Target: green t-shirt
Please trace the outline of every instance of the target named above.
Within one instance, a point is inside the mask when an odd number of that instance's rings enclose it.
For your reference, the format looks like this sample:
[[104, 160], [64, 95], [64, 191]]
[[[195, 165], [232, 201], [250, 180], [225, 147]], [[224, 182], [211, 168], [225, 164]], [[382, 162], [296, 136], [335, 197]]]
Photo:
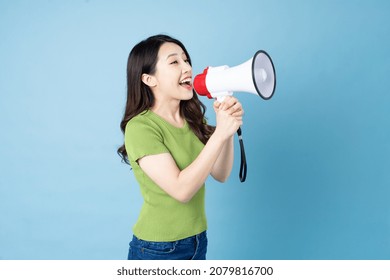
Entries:
[[139, 184], [144, 201], [140, 213], [138, 220], [133, 228], [134, 235], [141, 239], [149, 241], [174, 241], [198, 234], [206, 230], [207, 226], [205, 211], [205, 187], [204, 184], [188, 203], [181, 203], [173, 198], [157, 185], [145, 174], [136, 161], [144, 156], [165, 153], [170, 153], [180, 170], [182, 170], [192, 163], [203, 149], [204, 145], [191, 130], [186, 122], [182, 128], [178, 128], [172, 125], [150, 110], [147, 110], [133, 118], [127, 123], [125, 134], [125, 145], [129, 160], [136, 178]]

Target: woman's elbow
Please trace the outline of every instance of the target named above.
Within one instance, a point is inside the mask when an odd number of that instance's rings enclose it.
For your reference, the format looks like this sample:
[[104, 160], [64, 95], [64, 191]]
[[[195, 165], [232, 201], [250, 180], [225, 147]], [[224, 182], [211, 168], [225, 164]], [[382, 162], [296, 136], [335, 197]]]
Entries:
[[180, 188], [179, 186], [175, 189], [181, 189], [173, 196], [171, 196], [179, 202], [185, 204], [191, 201], [192, 199], [204, 184], [205, 183], [198, 183], [200, 182], [193, 184], [186, 183], [188, 184], [180, 184]]
[[192, 198], [195, 195], [189, 192], [181, 192], [179, 193], [178, 193], [174, 196], [173, 197], [174, 199], [183, 204], [185, 204], [189, 202]]
[[213, 178], [217, 181], [221, 183], [225, 183], [229, 177], [229, 175], [212, 175]]
[[228, 179], [230, 175], [232, 168], [227, 168], [223, 169], [216, 169], [212, 170], [211, 175], [215, 180], [221, 183], [225, 183]]
[[177, 202], [185, 204], [189, 202], [187, 201], [190, 201], [190, 199], [187, 195], [183, 194], [178, 194], [174, 195], [171, 195], [171, 197], [177, 201]]

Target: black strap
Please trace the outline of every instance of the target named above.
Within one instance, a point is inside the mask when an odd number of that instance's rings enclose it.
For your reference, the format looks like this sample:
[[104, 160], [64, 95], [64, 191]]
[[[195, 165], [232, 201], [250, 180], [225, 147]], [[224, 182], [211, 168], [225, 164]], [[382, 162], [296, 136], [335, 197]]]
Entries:
[[237, 131], [239, 142], [240, 143], [241, 157], [240, 171], [239, 175], [240, 179], [241, 182], [245, 182], [246, 178], [247, 170], [247, 166], [245, 153], [243, 141], [242, 136], [242, 132], [240, 127]]

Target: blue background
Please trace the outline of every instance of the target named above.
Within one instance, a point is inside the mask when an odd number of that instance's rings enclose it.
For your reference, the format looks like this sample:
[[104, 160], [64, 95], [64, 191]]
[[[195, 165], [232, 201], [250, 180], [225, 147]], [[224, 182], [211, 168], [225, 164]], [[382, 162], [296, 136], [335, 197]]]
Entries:
[[[185, 44], [192, 57], [194, 74], [199, 73], [207, 66], [238, 65], [252, 57], [258, 49], [265, 49], [272, 57], [277, 71], [277, 87], [274, 97], [267, 102], [252, 94], [236, 93], [246, 110], [243, 133], [248, 162], [248, 178], [242, 185], [238, 180], [239, 160], [238, 150], [232, 175], [225, 184], [207, 180], [207, 208], [209, 227], [209, 259], [390, 259], [390, 99], [389, 95], [390, 81], [390, 1], [174, 1], [41, 1], [1, 0], [0, 8], [0, 259], [126, 259], [130, 239], [142, 200], [137, 184], [129, 167], [121, 163], [115, 149], [124, 141], [118, 126], [124, 109], [126, 89], [125, 72], [128, 54], [133, 45], [150, 35], [165, 33], [177, 38]], [[210, 122], [214, 122], [212, 101], [202, 97]]]

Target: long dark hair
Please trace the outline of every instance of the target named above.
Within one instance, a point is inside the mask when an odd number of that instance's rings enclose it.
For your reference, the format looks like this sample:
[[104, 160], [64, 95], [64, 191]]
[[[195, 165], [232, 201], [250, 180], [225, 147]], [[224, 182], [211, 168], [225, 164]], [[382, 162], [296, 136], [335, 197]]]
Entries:
[[[119, 127], [124, 134], [127, 122], [137, 115], [153, 106], [154, 102], [154, 97], [150, 88], [142, 82], [142, 74], [154, 74], [156, 70], [156, 66], [159, 50], [162, 44], [169, 42], [174, 43], [181, 47], [192, 66], [190, 57], [184, 45], [179, 41], [169, 36], [160, 34], [147, 38], [136, 45], [131, 51], [128, 58], [127, 69], [127, 100], [124, 115]], [[198, 98], [195, 92], [190, 100], [180, 101], [180, 115], [185, 118], [190, 128], [202, 143], [206, 143], [214, 131], [215, 127], [205, 124], [205, 115], [206, 107]], [[125, 163], [129, 164], [127, 152], [124, 144], [116, 151]]]

